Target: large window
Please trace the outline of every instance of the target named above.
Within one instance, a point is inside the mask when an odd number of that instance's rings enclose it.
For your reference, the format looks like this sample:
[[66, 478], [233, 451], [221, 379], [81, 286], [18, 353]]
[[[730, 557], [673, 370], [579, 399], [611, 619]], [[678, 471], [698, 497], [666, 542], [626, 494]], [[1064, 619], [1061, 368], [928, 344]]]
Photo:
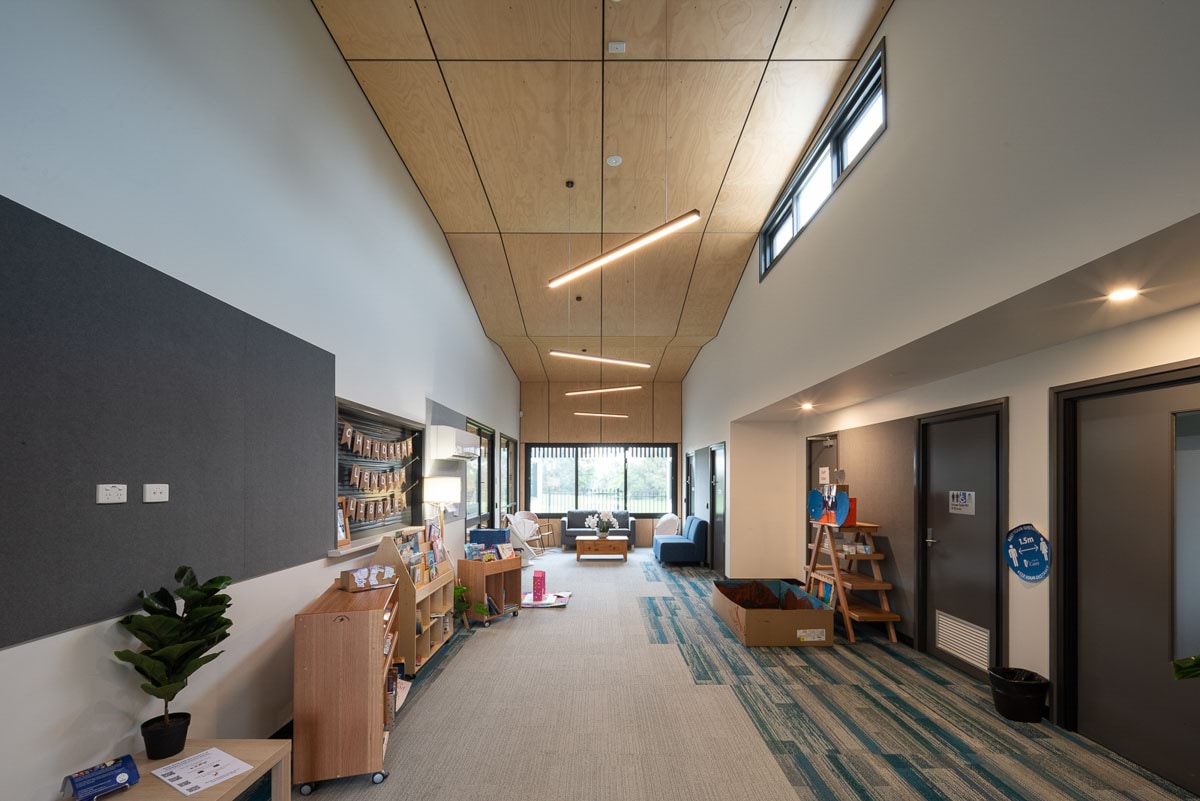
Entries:
[[790, 244], [805, 228], [886, 127], [886, 102], [884, 72], [884, 46], [882, 42], [868, 60], [857, 81], [801, 163], [763, 229], [760, 246], [760, 280], [767, 274]]
[[468, 432], [479, 436], [481, 440], [480, 455], [477, 459], [466, 462], [465, 491], [465, 513], [469, 522], [473, 523], [477, 521], [480, 526], [487, 527], [491, 526], [491, 488], [495, 482], [492, 464], [492, 451], [495, 434], [494, 430], [473, 421], [468, 421], [466, 428]]
[[636, 515], [657, 516], [676, 510], [676, 447], [671, 445], [531, 445], [527, 447], [527, 509], [541, 515], [560, 515], [572, 509], [626, 510]]

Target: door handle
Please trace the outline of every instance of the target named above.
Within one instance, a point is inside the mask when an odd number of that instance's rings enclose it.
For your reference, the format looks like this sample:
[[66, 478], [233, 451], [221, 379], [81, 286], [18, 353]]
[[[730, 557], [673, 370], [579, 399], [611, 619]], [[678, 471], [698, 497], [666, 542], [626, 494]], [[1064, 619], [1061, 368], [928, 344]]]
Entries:
[[927, 531], [927, 536], [925, 540], [926, 544], [929, 545], [935, 544], [939, 541], [933, 538], [933, 529], [929, 528]]

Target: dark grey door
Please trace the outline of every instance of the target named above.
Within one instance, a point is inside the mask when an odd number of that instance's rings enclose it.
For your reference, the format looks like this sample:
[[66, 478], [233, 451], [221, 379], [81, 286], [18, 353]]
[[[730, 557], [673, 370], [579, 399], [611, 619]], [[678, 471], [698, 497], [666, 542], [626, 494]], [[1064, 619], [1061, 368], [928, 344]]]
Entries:
[[712, 543], [710, 564], [713, 570], [723, 576], [726, 575], [725, 553], [726, 489], [726, 469], [725, 446], [724, 443], [712, 446], [712, 480], [710, 538]]
[[821, 486], [820, 477], [820, 469], [825, 466], [832, 472], [838, 466], [838, 459], [837, 436], [831, 436], [808, 440], [808, 460], [809, 468], [808, 489], [816, 489]]
[[685, 516], [687, 516], [695, 514], [695, 453], [688, 453], [686, 459], [685, 482]]
[[924, 641], [927, 652], [957, 667], [982, 673], [996, 661], [998, 644], [997, 597], [1000, 544], [999, 517], [999, 412], [989, 412], [976, 415], [922, 423], [924, 479], [923, 518], [926, 527], [924, 541]]
[[696, 450], [694, 454], [694, 508], [691, 514], [710, 523], [710, 535], [708, 539], [708, 554], [706, 560], [708, 564], [712, 564], [711, 514], [710, 510], [711, 496], [711, 450], [707, 447]]
[[1194, 792], [1200, 792], [1200, 760], [1196, 759], [1197, 723], [1200, 718], [1200, 680], [1174, 681], [1170, 662], [1198, 647], [1193, 635], [1200, 609], [1193, 603], [1175, 601], [1177, 591], [1191, 589], [1200, 578], [1194, 500], [1200, 492], [1200, 474], [1187, 436], [1194, 419], [1185, 413], [1200, 409], [1200, 385], [1194, 384], [1080, 400], [1077, 406], [1076, 538], [1077, 728], [1081, 734]]

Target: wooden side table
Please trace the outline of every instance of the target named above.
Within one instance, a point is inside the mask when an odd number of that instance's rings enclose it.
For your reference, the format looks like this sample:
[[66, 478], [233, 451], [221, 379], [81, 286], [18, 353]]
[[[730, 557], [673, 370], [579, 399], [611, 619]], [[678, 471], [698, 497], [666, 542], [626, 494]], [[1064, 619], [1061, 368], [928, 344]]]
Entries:
[[582, 556], [621, 556], [622, 561], [627, 561], [629, 540], [627, 536], [621, 535], [611, 535], [603, 539], [594, 535], [585, 535], [576, 537], [576, 549], [577, 561], [580, 561]]
[[160, 760], [147, 760], [145, 752], [137, 753], [135, 760], [140, 776], [139, 782], [117, 796], [123, 801], [177, 801], [186, 797], [154, 775], [152, 771], [211, 748], [217, 748], [253, 766], [251, 770], [188, 798], [192, 801], [232, 801], [248, 789], [266, 773], [271, 772], [272, 801], [288, 801], [291, 797], [291, 740], [211, 740], [189, 739], [183, 751], [175, 756]]

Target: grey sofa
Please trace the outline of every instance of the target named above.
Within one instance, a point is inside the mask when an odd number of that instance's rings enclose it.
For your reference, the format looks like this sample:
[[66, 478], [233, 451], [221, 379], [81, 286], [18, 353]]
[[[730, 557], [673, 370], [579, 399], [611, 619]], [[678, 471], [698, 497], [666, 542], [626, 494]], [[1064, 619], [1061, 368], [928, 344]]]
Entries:
[[[593, 514], [597, 514], [597, 510], [570, 510], [566, 516], [560, 519], [560, 541], [564, 551], [575, 548], [575, 541], [578, 536], [590, 536], [595, 534], [594, 530], [585, 526], [584, 520]], [[612, 512], [618, 523], [618, 527], [610, 530], [609, 535], [627, 536], [629, 551], [634, 549], [634, 537], [631, 527], [631, 521], [629, 513], [624, 511], [616, 511]]]

